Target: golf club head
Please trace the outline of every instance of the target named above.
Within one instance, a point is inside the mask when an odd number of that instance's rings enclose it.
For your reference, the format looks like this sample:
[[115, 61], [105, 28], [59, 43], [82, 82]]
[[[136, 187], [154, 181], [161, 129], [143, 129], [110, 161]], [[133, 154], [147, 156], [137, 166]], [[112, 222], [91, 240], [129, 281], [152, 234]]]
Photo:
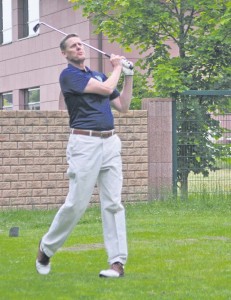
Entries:
[[33, 31], [36, 33], [38, 30], [40, 26], [40, 23], [38, 23], [33, 27]]

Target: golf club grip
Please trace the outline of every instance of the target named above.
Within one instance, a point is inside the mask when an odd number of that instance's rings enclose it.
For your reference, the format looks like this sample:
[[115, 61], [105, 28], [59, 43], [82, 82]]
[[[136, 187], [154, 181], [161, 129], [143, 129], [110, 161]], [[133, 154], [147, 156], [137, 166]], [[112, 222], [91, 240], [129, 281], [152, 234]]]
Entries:
[[122, 63], [124, 67], [129, 69], [132, 70], [133, 70], [133, 63], [127, 60], [128, 59], [124, 59], [123, 58]]
[[[133, 68], [133, 63], [125, 59], [124, 60], [123, 58], [122, 63], [123, 66], [132, 70]], [[112, 56], [106, 53], [104, 53], [105, 56], [109, 58]]]

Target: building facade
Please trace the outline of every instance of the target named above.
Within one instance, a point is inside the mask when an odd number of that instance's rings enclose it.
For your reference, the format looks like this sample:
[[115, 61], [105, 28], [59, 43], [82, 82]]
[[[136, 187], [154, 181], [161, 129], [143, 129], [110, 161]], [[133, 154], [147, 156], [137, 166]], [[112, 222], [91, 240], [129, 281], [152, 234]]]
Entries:
[[[89, 44], [108, 53], [114, 53], [124, 55], [123, 50], [116, 44], [111, 44], [101, 35], [97, 35], [93, 34], [94, 28], [87, 18], [82, 17], [81, 10], [73, 10], [73, 5], [66, 0], [0, 0], [0, 90], [0, 109], [9, 110], [56, 110], [66, 108], [60, 95], [59, 78], [60, 71], [66, 66], [66, 61], [60, 51], [59, 46], [60, 40], [64, 37], [60, 33], [42, 25], [36, 34], [32, 29], [39, 21], [44, 22], [66, 33], [77, 33], [85, 43]], [[86, 47], [86, 52], [87, 58], [86, 62], [89, 67], [107, 73], [111, 71], [109, 59], [97, 52]], [[130, 60], [135, 61], [138, 56], [138, 51], [126, 55]]]

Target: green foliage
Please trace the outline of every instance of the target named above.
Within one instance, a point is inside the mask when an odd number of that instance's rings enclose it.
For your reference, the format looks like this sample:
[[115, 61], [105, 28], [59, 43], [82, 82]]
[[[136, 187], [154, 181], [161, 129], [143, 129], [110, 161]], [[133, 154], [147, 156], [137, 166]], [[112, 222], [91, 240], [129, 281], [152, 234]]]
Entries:
[[[186, 184], [189, 171], [200, 172], [207, 177], [209, 171], [215, 168], [216, 159], [225, 157], [227, 150], [217, 146], [210, 140], [211, 133], [215, 139], [223, 133], [218, 122], [212, 122], [212, 112], [230, 112], [230, 102], [228, 98], [215, 101], [189, 99], [186, 103], [181, 93], [186, 90], [231, 89], [231, 70], [230, 66], [231, 48], [231, 5], [230, 0], [120, 0], [113, 1], [105, 0], [69, 0], [77, 8], [82, 7], [84, 16], [89, 18], [96, 25], [97, 33], [102, 32], [112, 42], [117, 42], [125, 49], [129, 49], [132, 45], [139, 49], [142, 58], [136, 62], [136, 69], [141, 69], [148, 80], [141, 90], [139, 83], [135, 81], [134, 99], [145, 98], [146, 94], [164, 97], [174, 97], [177, 101], [178, 117], [182, 116], [189, 119], [178, 123], [177, 133], [184, 133], [184, 124], [192, 118], [198, 120], [198, 124], [190, 129], [190, 140], [188, 146], [184, 136], [182, 142], [185, 147], [178, 146], [178, 157], [182, 151], [188, 153], [192, 152], [187, 164], [183, 167], [183, 161], [179, 161], [178, 179], [182, 185]], [[134, 108], [139, 107], [138, 100], [134, 100]], [[182, 168], [187, 168], [187, 172], [183, 174]], [[175, 50], [174, 56], [170, 55], [171, 50]], [[151, 87], [147, 87], [149, 82], [153, 83]]]
[[177, 135], [178, 139], [177, 144], [178, 166], [178, 181], [180, 184], [181, 192], [187, 194], [188, 187], [187, 184], [188, 176], [190, 172], [197, 174], [201, 173], [205, 177], [209, 176], [210, 171], [214, 171], [217, 170], [217, 160], [226, 158], [230, 156], [230, 145], [218, 143], [218, 141], [227, 130], [227, 129], [220, 127], [219, 121], [214, 119], [212, 112], [220, 106], [222, 101], [227, 104], [227, 99], [223, 99], [200, 96], [201, 97], [195, 97], [189, 96], [185, 98], [181, 97], [177, 100], [178, 106], [177, 113], [178, 133]]
[[231, 111], [231, 98], [228, 98], [227, 101], [227, 106], [224, 110], [224, 113], [230, 113]]
[[[96, 26], [96, 32], [103, 32], [111, 42], [117, 41], [124, 49], [128, 49], [132, 45], [136, 45], [145, 58], [138, 61], [137, 65], [147, 72], [153, 79], [155, 91], [160, 95], [172, 96], [186, 89], [202, 89], [219, 88], [224, 88], [225, 83], [230, 85], [230, 81], [226, 78], [231, 76], [230, 67], [231, 41], [230, 40], [231, 14], [230, 1], [226, 0], [202, 0], [198, 1], [188, 0], [183, 1], [179, 0], [171, 1], [151, 0], [119, 0], [115, 1], [103, 0], [91, 0], [87, 1], [81, 0], [69, 0], [74, 3], [76, 8], [82, 7], [84, 15], [89, 18]], [[169, 56], [170, 47], [169, 40], [173, 41], [179, 54], [177, 58]]]
[[179, 67], [175, 64], [176, 58], [165, 63], [161, 63], [159, 64], [154, 68], [153, 75], [155, 79], [155, 85], [156, 95], [160, 96], [161, 97], [168, 97], [170, 94], [173, 98], [173, 96], [186, 90], [187, 86], [182, 85], [181, 71]]
[[[148, 76], [153, 79], [153, 89], [157, 95], [174, 97], [183, 91], [189, 89], [215, 89], [230, 88], [231, 71], [230, 66], [231, 44], [230, 34], [231, 22], [231, 14], [230, 1], [224, 0], [202, 0], [198, 1], [188, 0], [183, 1], [179, 0], [171, 1], [151, 0], [119, 0], [115, 1], [103, 0], [91, 0], [87, 1], [81, 0], [70, 0], [77, 8], [81, 7], [85, 16], [89, 18], [96, 26], [96, 32], [103, 32], [111, 42], [117, 41], [125, 49], [129, 49], [131, 45], [135, 45], [140, 51], [142, 55], [142, 59], [138, 60], [136, 64], [139, 68], [143, 69]], [[173, 41], [178, 54], [176, 58], [169, 55], [172, 46], [168, 41]]]
[[[155, 94], [154, 91], [153, 92], [150, 86], [148, 89], [148, 80], [144, 73], [142, 74], [136, 71], [134, 72], [133, 83], [133, 96], [130, 107], [131, 110], [138, 110], [142, 109], [142, 106], [141, 99], [146, 98], [150, 98], [154, 97]], [[123, 86], [123, 82], [124, 80], [123, 76], [122, 76], [119, 81], [118, 88], [120, 90], [122, 90]]]

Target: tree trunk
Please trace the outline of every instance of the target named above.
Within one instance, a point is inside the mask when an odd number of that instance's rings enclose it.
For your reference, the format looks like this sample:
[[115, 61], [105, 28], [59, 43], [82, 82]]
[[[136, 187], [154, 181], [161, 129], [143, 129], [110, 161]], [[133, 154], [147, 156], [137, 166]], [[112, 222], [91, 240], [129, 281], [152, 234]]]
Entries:
[[189, 175], [188, 171], [184, 171], [183, 173], [182, 171], [182, 176], [180, 182], [180, 193], [181, 199], [186, 200], [188, 199], [188, 175]]

